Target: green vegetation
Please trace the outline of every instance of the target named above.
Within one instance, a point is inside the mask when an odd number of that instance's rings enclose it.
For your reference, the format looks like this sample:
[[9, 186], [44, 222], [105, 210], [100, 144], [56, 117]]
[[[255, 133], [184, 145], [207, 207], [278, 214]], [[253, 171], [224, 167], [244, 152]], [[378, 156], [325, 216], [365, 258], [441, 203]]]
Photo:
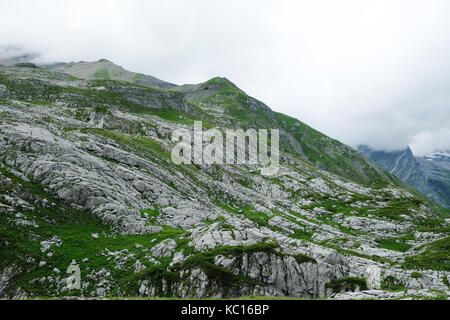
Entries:
[[368, 259], [379, 262], [383, 263], [392, 264], [392, 261], [388, 259], [375, 255], [368, 255], [352, 250], [345, 249], [337, 245], [328, 243], [329, 242], [321, 242], [321, 246], [322, 245], [326, 247], [334, 249], [342, 254], [351, 256], [355, 256]]
[[107, 68], [104, 68], [94, 73], [94, 78], [97, 79], [107, 80], [111, 80], [111, 78], [110, 76]]
[[290, 235], [292, 238], [304, 240], [310, 242], [312, 241], [311, 236], [312, 238], [313, 232], [307, 231], [306, 231], [303, 229], [295, 229], [294, 232], [294, 234]]
[[[169, 108], [168, 100], [181, 101], [180, 93], [163, 89], [147, 87], [127, 82], [111, 80], [93, 80], [88, 82], [92, 89], [84, 89], [73, 86], [59, 86], [51, 84], [42, 80], [30, 78], [18, 80], [7, 75], [3, 75], [0, 79], [0, 83], [5, 85], [15, 99], [25, 101], [37, 101], [50, 104], [63, 100], [66, 106], [79, 108], [83, 107], [87, 108], [120, 106], [120, 109], [130, 112], [140, 112], [151, 111], [155, 109]], [[130, 88], [134, 89], [134, 95], [130, 96], [126, 94], [125, 88]], [[104, 71], [100, 71], [99, 77], [105, 77]], [[149, 106], [147, 101], [150, 99], [154, 105]], [[142, 103], [135, 97], [143, 97]], [[102, 90], [93, 90], [98, 87], [106, 88]]]
[[263, 285], [263, 282], [253, 279], [241, 274], [234, 274], [229, 270], [215, 264], [214, 263], [215, 256], [222, 255], [228, 257], [232, 256], [241, 259], [244, 254], [250, 254], [258, 252], [263, 252], [270, 255], [281, 255], [276, 249], [279, 245], [274, 242], [261, 242], [254, 245], [248, 246], [228, 246], [220, 247], [204, 252], [193, 253], [193, 255], [180, 265], [174, 266], [174, 270], [190, 270], [195, 268], [199, 268], [207, 275], [209, 280], [223, 288], [225, 292], [230, 293], [232, 289], [242, 288], [243, 283], [250, 286]]
[[128, 295], [134, 295], [139, 289], [138, 285], [139, 281], [144, 280], [149, 280], [154, 287], [156, 296], [161, 297], [171, 298], [174, 296], [174, 292], [172, 292], [173, 285], [177, 283], [181, 280], [180, 273], [176, 271], [172, 271], [167, 268], [167, 263], [162, 265], [153, 265], [138, 273], [129, 275], [121, 279], [119, 284], [121, 288], [124, 288], [125, 294]]
[[134, 83], [139, 83], [142, 79], [144, 75], [140, 73], [138, 73], [134, 75], [134, 77], [131, 82]]
[[447, 276], [444, 275], [442, 280], [445, 285], [450, 288], [450, 283]]
[[158, 206], [156, 204], [154, 208], [155, 209], [151, 209], [141, 210], [141, 215], [149, 221], [154, 223], [156, 220], [161, 214], [161, 213]]
[[250, 220], [258, 224], [259, 225], [264, 226], [268, 228], [273, 228], [268, 222], [271, 218], [266, 213], [258, 212], [254, 211], [254, 208], [250, 207], [238, 208], [233, 208], [229, 206], [219, 202], [217, 202], [216, 205], [226, 210], [231, 213], [244, 216]]
[[194, 121], [202, 121], [203, 128], [211, 128], [214, 126], [203, 119], [195, 115], [180, 110], [167, 108], [155, 109], [150, 109], [142, 110], [138, 113], [143, 114], [154, 115], [159, 117], [165, 120], [181, 124], [192, 126], [194, 125]]
[[317, 261], [313, 258], [306, 255], [301, 254], [297, 254], [293, 256], [298, 264], [309, 263], [316, 263], [317, 265]]
[[[174, 280], [175, 273], [184, 270], [191, 270], [195, 268], [201, 268], [211, 281], [225, 289], [225, 292], [242, 287], [242, 283], [251, 286], [264, 284], [261, 281], [249, 278], [245, 275], [232, 273], [231, 271], [215, 264], [214, 261], [217, 256], [234, 257], [238, 260], [237, 263], [242, 264], [243, 255], [247, 255], [262, 252], [271, 255], [282, 257], [282, 254], [276, 249], [280, 246], [275, 241], [267, 241], [248, 246], [226, 246], [220, 247], [204, 252], [194, 252], [193, 255], [181, 264], [175, 265], [169, 275]], [[315, 259], [302, 254], [294, 255], [294, 258], [299, 264], [306, 263], [317, 263]], [[140, 276], [140, 278], [145, 279], [145, 273]]]
[[404, 252], [408, 251], [411, 247], [412, 246], [398, 239], [394, 239], [390, 238], [391, 239], [379, 239], [375, 240], [379, 243], [379, 247], [382, 248], [395, 251]]
[[389, 291], [406, 291], [406, 289], [397, 278], [391, 275], [385, 277], [382, 282], [381, 285], [381, 289]]
[[328, 288], [332, 289], [333, 293], [345, 292], [350, 291], [354, 291], [358, 288], [360, 290], [367, 290], [367, 284], [366, 279], [357, 277], [345, 277], [333, 281], [326, 284], [325, 287]]
[[422, 203], [421, 200], [413, 198], [401, 198], [399, 199], [390, 199], [388, 207], [383, 207], [378, 209], [375, 214], [380, 217], [389, 218], [395, 220], [405, 220], [400, 215], [410, 215], [410, 209], [418, 209], [420, 204]]
[[445, 271], [450, 271], [450, 236], [445, 238], [438, 240], [428, 245], [424, 251], [414, 256], [407, 257], [403, 267], [410, 269], [429, 269]]
[[388, 181], [384, 180], [373, 180], [367, 185], [371, 188], [378, 190], [382, 189], [387, 188], [391, 185], [390, 184]]
[[162, 160], [170, 160], [170, 155], [169, 151], [165, 150], [158, 142], [149, 137], [129, 136], [131, 135], [122, 134], [109, 130], [105, 129], [91, 128], [81, 129], [81, 131], [87, 133], [91, 133], [103, 136], [112, 139], [121, 145], [125, 149], [131, 148], [148, 156], [152, 156]]

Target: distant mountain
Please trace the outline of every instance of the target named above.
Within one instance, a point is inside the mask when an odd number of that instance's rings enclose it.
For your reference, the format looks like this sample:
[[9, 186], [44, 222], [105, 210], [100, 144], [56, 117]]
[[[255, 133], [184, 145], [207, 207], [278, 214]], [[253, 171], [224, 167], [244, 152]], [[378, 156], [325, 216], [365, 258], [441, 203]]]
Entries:
[[[53, 71], [62, 72], [84, 80], [113, 80], [129, 82], [137, 85], [167, 89], [173, 89], [176, 85], [145, 74], [132, 72], [105, 59], [99, 59], [101, 60], [89, 62], [84, 61], [74, 62], [59, 62], [41, 65], [40, 66]], [[28, 63], [34, 62], [41, 55], [30, 52], [20, 48], [9, 46], [0, 46], [0, 65], [7, 66], [13, 66], [17, 64]]]
[[450, 208], [450, 153], [446, 152], [438, 153], [421, 157], [415, 157], [409, 147], [403, 150], [388, 152], [390, 151], [375, 151], [366, 146], [359, 146], [359, 151], [370, 158], [388, 172], [398, 177], [406, 183], [413, 187], [445, 207]]
[[426, 160], [434, 164], [441, 166], [450, 170], [450, 152], [448, 151], [446, 152], [438, 152], [433, 154], [427, 155], [420, 159]]
[[87, 62], [83, 61], [79, 62], [61, 63], [57, 63], [44, 66], [45, 68], [60, 72], [63, 72], [82, 79], [89, 80], [113, 80], [124, 81], [140, 85], [167, 89], [175, 87], [177, 85], [163, 81], [152, 76], [141, 74], [143, 73], [135, 73], [127, 70], [105, 59], [101, 59], [93, 62]]

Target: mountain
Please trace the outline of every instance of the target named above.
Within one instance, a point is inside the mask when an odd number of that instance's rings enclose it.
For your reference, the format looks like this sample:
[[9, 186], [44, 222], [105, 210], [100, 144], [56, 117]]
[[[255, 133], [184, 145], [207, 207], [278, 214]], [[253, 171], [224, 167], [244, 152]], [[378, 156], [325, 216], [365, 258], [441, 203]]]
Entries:
[[[318, 132], [307, 125], [285, 115], [273, 112], [270, 108], [263, 103], [247, 95], [228, 79], [217, 77], [202, 84], [177, 86], [146, 75], [139, 74], [139, 81], [136, 81], [136, 74], [128, 71], [105, 59], [94, 62], [82, 62], [44, 66], [49, 69], [66, 73], [79, 78], [90, 80], [116, 80], [129, 82], [141, 85], [174, 90], [183, 93], [188, 103], [197, 106], [197, 114], [207, 118], [213, 117], [223, 126], [246, 128], [253, 126], [265, 128], [282, 128], [282, 134], [281, 145], [284, 150], [289, 151], [312, 162], [320, 168], [337, 173], [354, 181], [366, 183], [379, 179], [387, 179], [392, 182], [391, 178], [371, 162], [365, 159], [353, 149]], [[232, 115], [227, 118], [222, 116], [217, 119], [217, 109], [223, 113]], [[283, 129], [287, 127], [290, 128], [289, 132]]]
[[438, 152], [428, 155], [425, 156], [421, 158], [420, 159], [428, 161], [428, 163], [432, 163], [448, 170], [450, 170], [450, 152], [446, 151], [448, 152]]
[[[163, 88], [145, 86], [101, 75], [97, 80], [83, 79], [59, 68], [46, 69], [30, 65], [0, 67], [0, 298], [21, 298], [76, 296], [85, 297], [196, 297], [281, 296], [311, 298], [401, 299], [449, 296], [449, 222], [435, 212], [429, 200], [414, 193], [400, 181], [351, 148], [286, 115], [273, 111], [262, 102], [248, 95], [226, 78], [215, 78], [200, 84]], [[257, 164], [176, 164], [171, 160], [172, 132], [181, 128], [192, 132], [194, 121], [202, 121], [204, 128], [280, 129], [280, 166], [276, 175], [262, 175]], [[80, 269], [80, 288], [72, 287], [66, 271]]]
[[359, 150], [387, 171], [392, 174], [398, 177], [412, 187], [418, 190], [446, 208], [450, 208], [450, 160], [449, 153], [437, 153], [423, 157], [415, 157], [409, 147], [404, 150], [388, 152], [384, 151], [374, 151], [366, 146], [360, 146]]
[[48, 69], [63, 72], [82, 79], [93, 80], [97, 80], [101, 79], [106, 80], [113, 80], [124, 81], [140, 85], [168, 89], [174, 87], [175, 85], [161, 80], [154, 77], [138, 73], [131, 72], [105, 59], [101, 59], [94, 62], [85, 62], [57, 63], [43, 66]]

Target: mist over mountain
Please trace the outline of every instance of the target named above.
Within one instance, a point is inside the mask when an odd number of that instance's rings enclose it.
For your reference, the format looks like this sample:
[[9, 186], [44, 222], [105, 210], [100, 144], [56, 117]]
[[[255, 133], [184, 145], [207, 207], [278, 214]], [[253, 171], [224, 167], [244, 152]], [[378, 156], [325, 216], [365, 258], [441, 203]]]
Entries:
[[0, 65], [11, 66], [18, 63], [29, 62], [35, 61], [40, 55], [35, 53], [30, 52], [18, 47], [12, 46], [4, 46], [0, 45]]

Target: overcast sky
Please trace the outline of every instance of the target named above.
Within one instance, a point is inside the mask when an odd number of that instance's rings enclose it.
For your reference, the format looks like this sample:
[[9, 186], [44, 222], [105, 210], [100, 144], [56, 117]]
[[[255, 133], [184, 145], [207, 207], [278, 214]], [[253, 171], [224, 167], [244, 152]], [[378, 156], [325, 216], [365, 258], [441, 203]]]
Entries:
[[272, 109], [295, 117], [317, 129], [352, 146], [367, 144], [378, 149], [397, 149], [410, 145], [416, 155], [421, 155], [439, 150], [450, 150], [450, 1], [378, 0], [331, 1], [310, 0], [306, 1], [218, 0], [98, 1], [64, 0], [44, 1], [0, 0], [0, 46], [12, 45], [42, 54], [41, 61], [68, 61], [108, 59], [132, 71], [146, 73], [174, 83], [199, 83], [215, 76], [225, 76], [249, 94], [269, 105]]

